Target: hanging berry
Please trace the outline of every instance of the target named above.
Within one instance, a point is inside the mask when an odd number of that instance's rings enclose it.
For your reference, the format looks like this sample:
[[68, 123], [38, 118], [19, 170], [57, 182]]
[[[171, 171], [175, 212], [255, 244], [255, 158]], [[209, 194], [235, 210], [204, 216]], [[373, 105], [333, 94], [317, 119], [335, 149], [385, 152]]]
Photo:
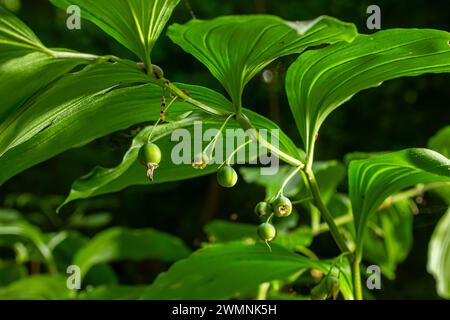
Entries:
[[142, 164], [147, 167], [147, 176], [150, 181], [154, 180], [153, 179], [153, 173], [154, 171], [158, 166], [161, 161], [162, 156], [160, 148], [155, 144], [150, 142], [145, 144], [141, 147], [141, 148], [139, 152], [139, 159]]
[[272, 209], [271, 205], [268, 202], [264, 201], [260, 201], [256, 206], [254, 210], [255, 214], [260, 218], [268, 216], [272, 213]]
[[237, 183], [238, 177], [236, 171], [230, 166], [226, 165], [219, 169], [219, 170], [217, 174], [217, 180], [219, 184], [220, 185], [227, 188], [231, 188], [232, 187]]
[[280, 217], [285, 217], [289, 216], [292, 212], [292, 204], [290, 200], [286, 197], [282, 195], [279, 195], [271, 204], [271, 206], [275, 214], [275, 216]]
[[276, 234], [276, 230], [274, 226], [266, 221], [258, 226], [257, 232], [259, 237], [266, 242], [271, 241], [275, 238]]

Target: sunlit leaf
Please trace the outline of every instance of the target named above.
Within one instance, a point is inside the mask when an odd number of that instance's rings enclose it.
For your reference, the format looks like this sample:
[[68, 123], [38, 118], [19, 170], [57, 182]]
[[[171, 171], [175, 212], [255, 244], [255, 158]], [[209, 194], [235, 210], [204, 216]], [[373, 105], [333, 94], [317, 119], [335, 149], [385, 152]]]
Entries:
[[[448, 158], [450, 157], [450, 126], [446, 126], [437, 132], [428, 142], [428, 148], [436, 151], [442, 154]], [[437, 193], [446, 203], [450, 205], [450, 186], [444, 186], [433, 189], [433, 192]]]
[[293, 253], [277, 245], [272, 245], [272, 253], [265, 244], [248, 245], [241, 243], [229, 243], [212, 245], [197, 251], [188, 258], [176, 263], [166, 272], [159, 275], [155, 281], [144, 293], [141, 299], [225, 299], [234, 297], [245, 296], [250, 291], [256, 288], [259, 284], [273, 280], [286, 280], [310, 268], [316, 268], [320, 270], [326, 270], [326, 263], [310, 260], [302, 256]]
[[232, 99], [235, 106], [239, 105], [243, 89], [250, 79], [276, 58], [303, 51], [306, 47], [346, 40], [352, 40], [356, 33], [355, 27], [351, 24], [345, 23], [330, 17], [323, 16], [311, 21], [303, 21], [289, 22], [275, 16], [263, 15], [242, 15], [240, 16], [225, 16], [205, 21], [195, 19], [183, 25], [175, 24], [169, 27], [168, 35], [172, 40], [207, 66], [210, 71], [223, 85]]
[[85, 18], [94, 23], [107, 33], [136, 54], [143, 62], [148, 63], [150, 60], [150, 53], [155, 43], [165, 26], [179, 0], [129, 0], [125, 1], [121, 0], [50, 0], [53, 4], [65, 10], [72, 5], [76, 5], [80, 8], [81, 14], [81, 18]]
[[363, 160], [357, 160], [350, 162], [349, 171], [349, 188], [355, 222], [355, 227], [357, 235], [357, 249], [361, 250], [361, 244], [367, 227], [367, 223], [372, 214], [376, 211], [386, 198], [404, 188], [413, 186], [419, 183], [427, 183], [443, 181], [450, 181], [450, 160], [440, 154], [430, 150], [416, 148], [418, 149], [410, 149], [373, 156]]
[[426, 73], [439, 73], [450, 72], [450, 33], [444, 31], [424, 29], [390, 29], [380, 31], [370, 35], [359, 35], [351, 44], [339, 43], [325, 48], [304, 53], [289, 68], [286, 81], [286, 89], [291, 109], [305, 146], [306, 152], [311, 154], [315, 138], [318, 131], [324, 121], [330, 113], [348, 100], [355, 94], [365, 89], [378, 86], [384, 81], [405, 76], [416, 76]]
[[1, 6], [0, 7], [0, 95], [2, 99], [0, 106], [0, 123], [11, 113], [19, 107], [34, 94], [60, 77], [71, 70], [76, 66], [85, 62], [79, 59], [56, 59], [51, 55], [51, 51], [44, 46], [33, 32], [21, 21]]
[[[155, 173], [155, 178], [151, 185], [159, 183], [187, 179], [215, 172], [218, 168], [218, 164], [208, 166], [203, 170], [194, 170], [190, 163], [174, 164], [171, 158], [173, 149], [180, 141], [172, 141], [171, 136], [172, 132], [177, 129], [185, 129], [189, 131], [190, 137], [198, 142], [202, 138], [195, 135], [194, 126], [201, 121], [203, 132], [211, 128], [219, 128], [225, 120], [224, 118], [211, 117], [205, 114], [195, 113], [176, 121], [177, 115], [179, 116], [184, 109], [185, 113], [189, 107], [183, 108], [183, 104], [175, 105], [167, 112], [167, 116], [173, 116], [174, 122], [158, 126], [154, 131], [152, 126], [145, 127], [134, 139], [131, 146], [118, 166], [110, 168], [97, 167], [85, 176], [75, 181], [69, 194], [62, 206], [73, 200], [85, 198], [118, 191], [132, 185], [144, 185], [149, 183], [142, 166], [137, 160], [139, 151], [142, 145], [147, 142], [149, 136], [153, 130], [152, 141], [156, 141], [163, 154], [161, 163]], [[187, 89], [192, 97], [218, 110], [230, 111], [232, 104], [221, 95], [207, 88], [182, 84], [178, 84], [179, 87]], [[245, 110], [246, 115], [250, 118], [254, 126], [258, 128], [279, 130], [279, 149], [294, 156], [300, 156], [294, 143], [286, 136], [278, 126], [271, 121], [249, 110]], [[238, 124], [233, 120], [227, 124], [226, 129], [235, 129], [239, 128]], [[232, 132], [240, 137], [244, 137], [245, 132], [241, 130]], [[192, 158], [194, 150], [190, 150]], [[202, 147], [206, 146], [205, 140]]]

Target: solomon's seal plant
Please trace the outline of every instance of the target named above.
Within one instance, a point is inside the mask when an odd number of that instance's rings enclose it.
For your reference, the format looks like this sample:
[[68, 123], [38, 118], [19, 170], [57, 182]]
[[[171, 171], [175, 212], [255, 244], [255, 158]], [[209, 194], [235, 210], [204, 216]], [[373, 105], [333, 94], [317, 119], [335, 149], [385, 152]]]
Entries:
[[[112, 228], [82, 242], [71, 256], [71, 263], [80, 266], [82, 282], [98, 267], [115, 260], [160, 259], [165, 262], [178, 262], [133, 297], [145, 299], [225, 299], [251, 296], [262, 283], [269, 283], [268, 297], [280, 295], [302, 282], [307, 270], [326, 275], [309, 293], [312, 299], [363, 299], [364, 272], [360, 271], [364, 261], [380, 264], [384, 275], [391, 278], [411, 247], [412, 197], [433, 189], [447, 203], [450, 179], [449, 140], [448, 129], [429, 142], [431, 147], [348, 155], [346, 162], [317, 160], [315, 152], [320, 129], [330, 114], [359, 92], [396, 78], [450, 72], [450, 33], [442, 30], [424, 29], [387, 29], [370, 34], [359, 33], [354, 24], [324, 15], [310, 21], [288, 21], [273, 15], [222, 16], [209, 20], [194, 19], [183, 24], [176, 23], [163, 30], [180, 0], [50, 0], [55, 5], [65, 11], [70, 4], [79, 6], [84, 16], [136, 55], [134, 61], [108, 54], [100, 56], [71, 49], [49, 48], [21, 21], [0, 5], [0, 186], [21, 172], [69, 149], [84, 145], [98, 138], [136, 125], [140, 126], [121, 162], [113, 168], [98, 167], [73, 183], [71, 190], [59, 209], [74, 201], [116, 192], [134, 185], [148, 185], [152, 179], [154, 189], [160, 183], [183, 180], [217, 172], [217, 183], [228, 188], [235, 186], [239, 177], [231, 160], [237, 152], [256, 143], [282, 162], [278, 171], [270, 176], [261, 175], [258, 167], [239, 168], [244, 181], [264, 186], [267, 196], [253, 210], [264, 221], [261, 225], [214, 221], [204, 227], [210, 243], [193, 254], [178, 238], [152, 230], [136, 231]], [[247, 84], [275, 60], [286, 56], [295, 58], [287, 70], [284, 85], [289, 107], [301, 141], [298, 145], [274, 122], [255, 111], [251, 101], [244, 101], [243, 96]], [[205, 127], [218, 129], [220, 133], [229, 128], [237, 129], [241, 143], [219, 167], [211, 162], [218, 135], [197, 155], [189, 155], [192, 163], [180, 166], [169, 159], [176, 143], [169, 138], [179, 128], [191, 133], [199, 120]], [[207, 87], [175, 82], [163, 72], [164, 66], [155, 65], [153, 50], [159, 37], [166, 34], [172, 42], [204, 64], [223, 87], [226, 96]], [[65, 288], [64, 270], [53, 258], [61, 238], [50, 240], [29, 224], [1, 223], [0, 234], [30, 237], [52, 276], [51, 285]], [[428, 267], [438, 283], [438, 292], [443, 297], [450, 297], [448, 213], [439, 222], [431, 242]], [[338, 263], [331, 263], [333, 257], [318, 256], [310, 246], [315, 237], [329, 231], [339, 253]], [[261, 129], [279, 131], [279, 143], [275, 144], [261, 133]], [[336, 191], [346, 176], [346, 193]], [[32, 280], [46, 284], [50, 283], [46, 277]], [[13, 292], [16, 286], [12, 285], [0, 295]], [[271, 246], [271, 251], [258, 241], [258, 237]], [[81, 298], [90, 293], [82, 291], [74, 294]], [[140, 161], [148, 170], [144, 175]]]

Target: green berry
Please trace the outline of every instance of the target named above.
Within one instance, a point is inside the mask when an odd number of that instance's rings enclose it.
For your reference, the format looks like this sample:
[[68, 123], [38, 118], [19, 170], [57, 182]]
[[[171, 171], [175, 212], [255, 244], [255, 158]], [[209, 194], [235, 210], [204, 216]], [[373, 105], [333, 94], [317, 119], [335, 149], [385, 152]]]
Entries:
[[262, 240], [266, 241], [270, 241], [274, 239], [276, 235], [276, 230], [274, 226], [271, 224], [266, 222], [259, 225], [257, 231], [258, 235]]
[[195, 156], [192, 162], [192, 167], [195, 169], [199, 169], [203, 170], [206, 167], [210, 160], [207, 154], [203, 152]]
[[285, 217], [289, 216], [292, 212], [292, 204], [290, 200], [286, 197], [282, 195], [279, 195], [271, 204], [272, 208], [275, 214], [275, 216], [280, 217]]
[[157, 165], [161, 162], [162, 154], [161, 156], [161, 152], [160, 148], [155, 144], [150, 142], [145, 144], [141, 147], [139, 154], [139, 158], [141, 162], [142, 163], [146, 166], [149, 164]]
[[268, 202], [262, 201], [256, 205], [255, 210], [254, 210], [256, 215], [259, 217], [263, 217], [268, 216], [272, 213], [272, 209], [271, 206]]
[[149, 142], [142, 146], [139, 152], [139, 159], [142, 164], [147, 167], [147, 171], [146, 175], [151, 182], [153, 180], [153, 176], [154, 170], [159, 166], [157, 165], [161, 162], [162, 154], [161, 156], [161, 151], [157, 145], [153, 143]]
[[229, 188], [233, 187], [237, 182], [238, 178], [236, 171], [231, 167], [227, 165], [225, 166], [224, 166], [218, 171], [217, 176], [217, 180], [220, 185], [224, 187]]

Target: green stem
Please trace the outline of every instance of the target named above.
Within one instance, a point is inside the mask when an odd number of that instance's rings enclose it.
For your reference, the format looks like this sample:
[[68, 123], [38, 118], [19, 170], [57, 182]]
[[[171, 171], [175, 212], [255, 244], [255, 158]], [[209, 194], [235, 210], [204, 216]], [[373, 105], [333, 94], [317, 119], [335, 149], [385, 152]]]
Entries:
[[225, 164], [230, 165], [230, 161], [238, 151], [245, 147], [247, 145], [251, 143], [252, 141], [253, 140], [249, 139], [234, 150], [220, 166], [219, 168], [220, 168]]
[[361, 277], [360, 266], [361, 258], [356, 257], [353, 261], [352, 266], [352, 279], [354, 290], [354, 296], [356, 300], [363, 300], [362, 288]]
[[183, 100], [189, 103], [198, 107], [206, 112], [214, 115], [223, 116], [228, 116], [234, 113], [232, 112], [222, 111], [214, 109], [199, 101], [194, 99], [188, 95], [180, 89], [175, 85], [166, 79], [162, 79], [162, 81], [167, 89], [179, 97]]
[[209, 155], [208, 153], [209, 158], [212, 158], [212, 156], [216, 142], [218, 138], [221, 134], [228, 122], [234, 115], [235, 114], [232, 114], [228, 116], [219, 129], [217, 133], [206, 147], [205, 146], [204, 152], [207, 153], [209, 147], [210, 149]]
[[336, 225], [333, 217], [323, 202], [322, 198], [320, 194], [320, 190], [315, 177], [314, 173], [310, 170], [304, 171], [307, 176], [307, 180], [316, 206], [319, 210], [322, 216], [328, 225], [331, 233], [338, 246], [342, 253], [351, 252], [346, 243], [344, 239], [340, 233]]
[[260, 135], [258, 131], [253, 126], [249, 120], [245, 115], [241, 114], [241, 116], [236, 116], [236, 120], [244, 130], [250, 130], [253, 134], [255, 140], [259, 142], [259, 144], [271, 151], [274, 154], [287, 163], [292, 165], [292, 166], [304, 168], [304, 163], [301, 161], [285, 153], [271, 144]]
[[283, 182], [283, 183], [281, 187], [277, 193], [275, 197], [276, 198], [284, 193], [284, 190], [289, 182], [303, 167], [304, 166], [300, 166], [296, 168], [295, 168]]

